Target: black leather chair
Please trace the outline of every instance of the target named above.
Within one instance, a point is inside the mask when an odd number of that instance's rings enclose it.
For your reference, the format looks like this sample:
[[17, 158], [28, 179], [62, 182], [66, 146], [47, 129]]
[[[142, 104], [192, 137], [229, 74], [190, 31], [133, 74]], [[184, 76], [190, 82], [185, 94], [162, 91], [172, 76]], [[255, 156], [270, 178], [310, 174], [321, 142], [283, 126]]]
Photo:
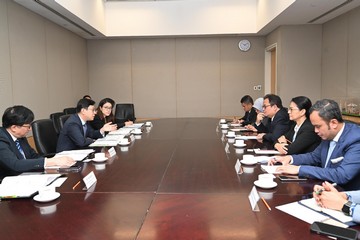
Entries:
[[115, 111], [115, 119], [117, 123], [123, 123], [130, 120], [134, 122], [135, 122], [136, 118], [135, 117], [134, 104], [126, 103], [122, 103], [124, 104], [116, 104]]
[[33, 136], [36, 148], [38, 153], [43, 156], [52, 156], [56, 153], [56, 149], [58, 137], [51, 119], [42, 119], [32, 122], [32, 128]]
[[64, 114], [68, 115], [66, 114], [72, 114], [76, 113], [76, 108], [72, 107], [68, 108], [66, 108], [63, 110]]
[[65, 115], [65, 113], [63, 112], [58, 112], [50, 114], [50, 119], [52, 120], [56, 133], [59, 134], [60, 132], [60, 116]]
[[60, 126], [59, 130], [59, 134], [64, 125], [66, 121], [71, 115], [72, 114], [66, 114], [68, 115], [63, 115], [59, 117], [59, 128]]

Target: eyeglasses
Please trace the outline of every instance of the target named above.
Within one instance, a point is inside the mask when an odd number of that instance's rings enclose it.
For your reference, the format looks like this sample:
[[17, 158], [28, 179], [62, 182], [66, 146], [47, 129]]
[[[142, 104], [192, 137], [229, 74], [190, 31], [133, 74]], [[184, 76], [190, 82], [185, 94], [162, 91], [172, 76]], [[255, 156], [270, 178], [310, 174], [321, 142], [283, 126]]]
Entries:
[[107, 110], [112, 110], [112, 107], [111, 107], [103, 106], [105, 107], [101, 107]]
[[89, 108], [86, 110], [94, 112], [96, 115], [97, 111], [96, 109], [91, 109]]
[[265, 109], [270, 106], [272, 105], [270, 104], [268, 105], [263, 105], [262, 108]]
[[293, 108], [289, 107], [288, 111], [291, 112], [293, 112], [295, 110], [299, 110], [299, 108]]

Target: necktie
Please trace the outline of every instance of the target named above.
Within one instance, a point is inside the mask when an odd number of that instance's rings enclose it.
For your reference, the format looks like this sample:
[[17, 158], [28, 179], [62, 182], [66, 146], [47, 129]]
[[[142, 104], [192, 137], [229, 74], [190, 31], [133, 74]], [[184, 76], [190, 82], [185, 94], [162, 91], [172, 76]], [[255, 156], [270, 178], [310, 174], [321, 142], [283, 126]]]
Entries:
[[83, 125], [84, 137], [86, 137], [87, 126], [86, 123]]
[[21, 153], [22, 157], [21, 159], [25, 159], [26, 158], [23, 150], [20, 144], [19, 140], [16, 140], [15, 142], [16, 146], [20, 153]]
[[329, 160], [334, 149], [336, 145], [336, 142], [335, 141], [331, 141], [329, 145], [328, 154], [327, 152], [327, 157], [325, 165], [325, 169], [327, 167]]

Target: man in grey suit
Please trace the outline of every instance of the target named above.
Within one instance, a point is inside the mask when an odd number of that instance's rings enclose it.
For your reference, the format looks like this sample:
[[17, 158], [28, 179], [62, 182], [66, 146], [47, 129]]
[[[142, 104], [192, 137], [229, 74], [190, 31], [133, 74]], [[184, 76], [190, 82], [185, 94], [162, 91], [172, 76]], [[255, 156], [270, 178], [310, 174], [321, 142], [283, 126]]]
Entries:
[[310, 110], [310, 119], [315, 131], [322, 139], [320, 145], [312, 152], [304, 154], [294, 155], [289, 155], [282, 157], [277, 157], [268, 163], [273, 164], [276, 162], [280, 162], [284, 165], [277, 168], [278, 171], [290, 174], [298, 174], [303, 177], [320, 179], [336, 183], [346, 190], [360, 190], [360, 129], [358, 125], [350, 123], [346, 123], [343, 121], [340, 109], [338, 105], [334, 100], [324, 99], [316, 102]]
[[116, 124], [112, 124], [111, 122], [105, 124], [102, 128], [98, 130], [94, 130], [88, 122], [93, 120], [95, 116], [96, 112], [95, 107], [95, 102], [90, 99], [79, 99], [76, 109], [77, 113], [70, 116], [64, 125], [60, 133], [57, 145], [57, 152], [68, 150], [73, 150], [85, 148], [95, 141], [95, 139], [101, 138], [106, 134], [104, 133], [116, 130], [117, 128]]
[[6, 109], [2, 117], [2, 121], [3, 127], [0, 128], [0, 179], [1, 179], [9, 175], [16, 175], [22, 172], [28, 171], [41, 170], [51, 166], [68, 167], [74, 164], [75, 162], [72, 158], [68, 157], [46, 158], [39, 156], [36, 152], [28, 143], [26, 136], [31, 129], [31, 123], [34, 119], [34, 115], [31, 110], [23, 106], [14, 106]]

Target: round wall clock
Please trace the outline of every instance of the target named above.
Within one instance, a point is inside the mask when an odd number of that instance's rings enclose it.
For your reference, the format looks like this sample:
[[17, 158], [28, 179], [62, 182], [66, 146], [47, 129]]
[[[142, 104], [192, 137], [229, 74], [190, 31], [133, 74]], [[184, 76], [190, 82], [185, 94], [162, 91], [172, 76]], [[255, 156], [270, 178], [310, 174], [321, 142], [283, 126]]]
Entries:
[[240, 50], [246, 52], [247, 50], [248, 52], [251, 46], [251, 44], [249, 40], [245, 39], [244, 39], [240, 41], [238, 45]]

